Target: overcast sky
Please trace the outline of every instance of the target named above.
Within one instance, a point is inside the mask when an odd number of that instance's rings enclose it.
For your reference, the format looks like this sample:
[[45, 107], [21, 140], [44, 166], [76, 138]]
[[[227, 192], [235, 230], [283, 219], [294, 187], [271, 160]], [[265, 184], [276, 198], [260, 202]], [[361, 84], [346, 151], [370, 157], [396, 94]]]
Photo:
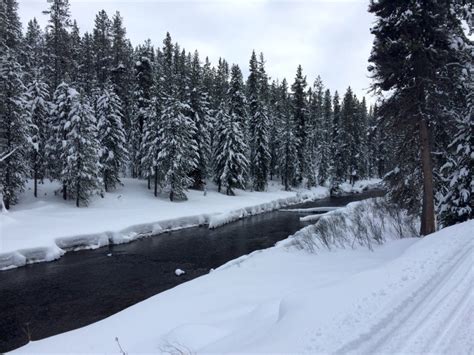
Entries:
[[[273, 78], [286, 78], [292, 84], [298, 63], [302, 65], [309, 84], [313, 84], [317, 75], [321, 76], [326, 87], [341, 93], [350, 85], [358, 96], [366, 95], [370, 83], [366, 68], [372, 42], [372, 37], [369, 30], [373, 21], [372, 15], [367, 12], [368, 1], [330, 0], [323, 1], [311, 0], [174, 0], [70, 0], [72, 17], [77, 20], [82, 33], [93, 29], [95, 13], [104, 8], [111, 18], [116, 10], [121, 12], [128, 36], [135, 46], [149, 37], [155, 45], [160, 46], [167, 30], [173, 39], [189, 51], [198, 49], [202, 59], [207, 55], [214, 64], [221, 55], [230, 63], [238, 63], [246, 76], [248, 63], [252, 49], [265, 54], [267, 73]], [[19, 12], [25, 29], [27, 20], [36, 17], [42, 25], [46, 25], [47, 17], [41, 13], [48, 7], [46, 0], [19, 0]]]

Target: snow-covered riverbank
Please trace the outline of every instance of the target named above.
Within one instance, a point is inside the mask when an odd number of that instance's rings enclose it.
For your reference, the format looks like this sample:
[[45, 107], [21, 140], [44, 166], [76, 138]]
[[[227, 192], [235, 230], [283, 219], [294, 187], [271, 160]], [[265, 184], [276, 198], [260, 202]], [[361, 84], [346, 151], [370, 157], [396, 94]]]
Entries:
[[156, 198], [146, 187], [146, 182], [132, 179], [124, 179], [124, 186], [102, 198], [96, 198], [88, 208], [76, 208], [71, 201], [64, 201], [53, 192], [60, 187], [52, 182], [41, 186], [39, 198], [35, 199], [28, 189], [21, 197], [20, 202], [8, 213], [0, 213], [0, 270], [21, 266], [27, 263], [55, 260], [69, 250], [100, 247], [112, 243], [126, 243], [141, 237], [171, 230], [205, 224], [216, 227], [246, 216], [273, 210], [307, 200], [328, 197], [328, 189], [321, 187], [310, 190], [304, 189], [290, 192], [282, 191], [280, 184], [270, 182], [268, 192], [253, 192], [237, 190], [235, 196], [228, 196], [218, 193], [211, 187], [205, 196], [201, 191], [188, 191], [188, 202], [171, 203], [166, 197]]
[[26, 345], [17, 352], [36, 353], [74, 352], [79, 353], [119, 353], [118, 339], [123, 350], [129, 353], [183, 352], [202, 353], [253, 352], [288, 353], [421, 353], [470, 354], [474, 348], [473, 333], [473, 250], [474, 220], [448, 228], [424, 238], [389, 239], [384, 245], [375, 246], [373, 253], [364, 247], [332, 250], [318, 249], [317, 255], [287, 245], [292, 244], [283, 242], [272, 248], [232, 261], [211, 273], [164, 292], [104, 320], [83, 328]]

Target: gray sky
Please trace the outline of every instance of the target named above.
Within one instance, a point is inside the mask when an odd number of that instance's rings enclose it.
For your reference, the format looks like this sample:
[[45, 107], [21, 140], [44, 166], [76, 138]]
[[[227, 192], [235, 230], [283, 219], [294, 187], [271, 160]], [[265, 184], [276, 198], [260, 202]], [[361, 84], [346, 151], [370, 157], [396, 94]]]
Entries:
[[[339, 91], [341, 96], [349, 84], [358, 96], [365, 95], [370, 82], [366, 68], [372, 42], [372, 37], [369, 30], [373, 21], [372, 15], [367, 13], [368, 1], [332, 0], [321, 1], [313, 0], [182, 0], [175, 1], [145, 0], [70, 0], [72, 17], [77, 20], [82, 33], [92, 30], [95, 16], [99, 10], [105, 9], [111, 18], [116, 10], [120, 11], [129, 37], [135, 46], [149, 37], [155, 46], [160, 46], [167, 30], [174, 40], [189, 51], [198, 49], [202, 59], [207, 55], [214, 64], [221, 55], [229, 62], [239, 64], [246, 76], [252, 48], [265, 54], [267, 73], [273, 78], [285, 78], [292, 84], [297, 65], [301, 64], [309, 84], [313, 83], [317, 75], [321, 76], [326, 87]], [[19, 11], [24, 27], [29, 19], [36, 17], [43, 26], [48, 18], [40, 12], [48, 7], [46, 0], [19, 0]]]

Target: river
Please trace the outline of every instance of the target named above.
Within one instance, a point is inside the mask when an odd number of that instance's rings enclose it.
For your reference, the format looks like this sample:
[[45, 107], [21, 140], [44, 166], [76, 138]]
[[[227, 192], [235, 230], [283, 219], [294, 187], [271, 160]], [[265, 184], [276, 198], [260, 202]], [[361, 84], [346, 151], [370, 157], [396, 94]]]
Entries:
[[[68, 253], [55, 262], [28, 265], [21, 268], [0, 272], [0, 352], [10, 351], [27, 343], [28, 339], [37, 340], [84, 326], [100, 320], [161, 292], [205, 274], [228, 261], [256, 250], [267, 248], [295, 233], [307, 224], [299, 221], [301, 214], [289, 212], [275, 211], [240, 220], [210, 231], [206, 226], [180, 230], [142, 239], [129, 244], [115, 245], [94, 250], [87, 250]], [[382, 195], [383, 191], [371, 190], [360, 194], [340, 196], [292, 206], [292, 208], [302, 208], [324, 206], [343, 206], [350, 202]], [[178, 267], [187, 273], [178, 278], [174, 273]]]

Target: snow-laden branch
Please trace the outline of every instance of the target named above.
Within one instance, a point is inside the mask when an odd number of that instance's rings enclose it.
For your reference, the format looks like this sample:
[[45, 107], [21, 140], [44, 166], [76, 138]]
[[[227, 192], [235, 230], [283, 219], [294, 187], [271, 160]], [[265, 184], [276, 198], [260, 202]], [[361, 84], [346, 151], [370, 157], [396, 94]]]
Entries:
[[0, 162], [4, 161], [5, 160], [15, 152], [19, 147], [14, 148], [12, 151], [11, 151], [7, 153], [3, 156], [0, 156]]

